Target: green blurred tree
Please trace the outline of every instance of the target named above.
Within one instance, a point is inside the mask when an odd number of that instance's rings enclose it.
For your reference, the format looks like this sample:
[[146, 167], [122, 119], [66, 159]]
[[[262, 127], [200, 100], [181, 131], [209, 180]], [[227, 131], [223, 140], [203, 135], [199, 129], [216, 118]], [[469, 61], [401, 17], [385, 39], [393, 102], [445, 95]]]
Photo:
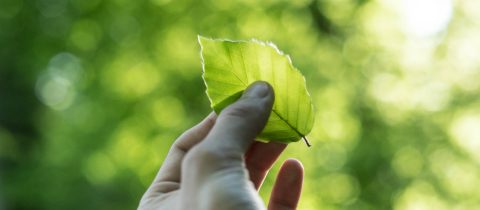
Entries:
[[[291, 144], [282, 158], [295, 157], [303, 161], [306, 169], [305, 189], [299, 209], [479, 209], [480, 157], [478, 153], [480, 138], [479, 64], [476, 50], [480, 48], [478, 3], [474, 0], [460, 2], [423, 0], [419, 1], [312, 0], [222, 1], [205, 0], [197, 1], [146, 0], [142, 1], [110, 0], [2, 0], [0, 11], [0, 209], [135, 209], [142, 194], [154, 176], [174, 138], [210, 112], [202, 80], [197, 35], [235, 39], [258, 39], [272, 41], [292, 57], [293, 62], [305, 75], [317, 109], [316, 124], [310, 138], [314, 146], [310, 150], [301, 144]], [[273, 181], [269, 177], [261, 194], [266, 200]]]

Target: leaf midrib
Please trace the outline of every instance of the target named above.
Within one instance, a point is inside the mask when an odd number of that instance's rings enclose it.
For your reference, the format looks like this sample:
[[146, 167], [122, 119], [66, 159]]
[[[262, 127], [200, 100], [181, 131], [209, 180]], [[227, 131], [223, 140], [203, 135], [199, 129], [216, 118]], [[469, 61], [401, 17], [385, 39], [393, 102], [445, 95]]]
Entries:
[[276, 115], [283, 121], [294, 131], [302, 138], [305, 136], [302, 134], [294, 127], [285, 119], [274, 109], [272, 109], [272, 112]]

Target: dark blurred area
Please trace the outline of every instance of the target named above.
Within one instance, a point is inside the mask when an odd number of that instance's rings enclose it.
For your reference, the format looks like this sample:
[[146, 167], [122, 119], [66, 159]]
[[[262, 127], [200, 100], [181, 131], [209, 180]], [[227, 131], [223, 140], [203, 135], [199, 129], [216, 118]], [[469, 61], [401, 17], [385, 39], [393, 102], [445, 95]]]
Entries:
[[[295, 157], [304, 163], [306, 171], [305, 187], [299, 209], [305, 210], [368, 209], [444, 209], [467, 210], [480, 208], [480, 108], [480, 58], [478, 52], [480, 48], [480, 2], [473, 0], [406, 0], [402, 1], [374, 0], [241, 0], [237, 1], [189, 0], [182, 1], [162, 0], [0, 0], [0, 210], [55, 209], [135, 209], [143, 193], [153, 178], [174, 139], [210, 112], [208, 99], [204, 93], [197, 36], [248, 40], [252, 38], [273, 42], [292, 57], [293, 63], [304, 74], [316, 108], [316, 123], [309, 139], [314, 146], [310, 149], [301, 143], [291, 144], [282, 158]], [[274, 179], [269, 176], [260, 194], [267, 200]], [[272, 170], [273, 175], [279, 169], [277, 164]]]

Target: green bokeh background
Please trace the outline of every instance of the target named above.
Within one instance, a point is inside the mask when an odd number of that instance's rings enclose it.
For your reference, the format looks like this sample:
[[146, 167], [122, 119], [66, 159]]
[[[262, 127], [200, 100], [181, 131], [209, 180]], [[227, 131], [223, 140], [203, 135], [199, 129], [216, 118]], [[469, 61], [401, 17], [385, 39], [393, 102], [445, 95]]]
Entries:
[[[304, 74], [316, 108], [316, 123], [309, 138], [314, 147], [308, 148], [302, 143], [291, 144], [280, 159], [293, 157], [303, 161], [307, 173], [299, 210], [374, 209], [448, 209], [463, 210], [480, 209], [480, 61], [480, 22], [480, 1], [420, 0], [263, 0], [216, 1], [212, 0], [0, 0], [0, 209], [16, 210], [31, 209], [135, 209], [141, 196], [153, 178], [174, 139], [209, 113], [210, 109], [202, 80], [197, 34], [212, 37], [236, 39], [259, 39], [273, 42], [292, 57], [293, 62]], [[266, 201], [279, 165], [275, 164], [260, 193]]]

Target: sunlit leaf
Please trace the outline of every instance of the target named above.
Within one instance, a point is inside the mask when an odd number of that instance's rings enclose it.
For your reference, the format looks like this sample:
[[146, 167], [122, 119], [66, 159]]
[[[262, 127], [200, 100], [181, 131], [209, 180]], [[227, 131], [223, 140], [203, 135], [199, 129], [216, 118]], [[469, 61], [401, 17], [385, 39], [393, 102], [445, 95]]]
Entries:
[[313, 107], [310, 96], [306, 88], [305, 79], [298, 69], [293, 66], [289, 57], [278, 50], [274, 44], [255, 40], [249, 41], [236, 41], [212, 39], [206, 38], [199, 36], [199, 42], [202, 48], [201, 53], [203, 61], [203, 68], [204, 72], [203, 76], [207, 89], [207, 94], [210, 100], [212, 108], [218, 113], [224, 108], [238, 99], [246, 88], [252, 83], [258, 80], [265, 81], [272, 85], [275, 92], [275, 101], [272, 112], [266, 126], [263, 131], [258, 137], [259, 140], [266, 141], [278, 141], [287, 143], [297, 141], [311, 132], [314, 121], [314, 114]]

